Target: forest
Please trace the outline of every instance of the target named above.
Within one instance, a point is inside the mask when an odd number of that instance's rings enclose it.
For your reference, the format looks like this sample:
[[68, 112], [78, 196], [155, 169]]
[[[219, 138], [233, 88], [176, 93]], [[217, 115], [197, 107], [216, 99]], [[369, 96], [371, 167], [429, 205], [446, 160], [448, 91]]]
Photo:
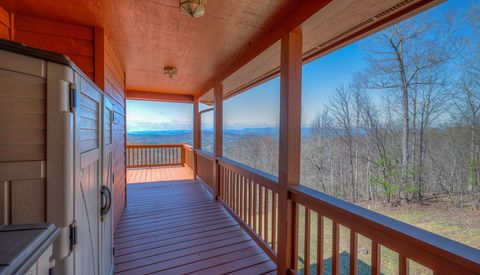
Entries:
[[[315, 189], [352, 202], [375, 201], [397, 205], [420, 202], [441, 196], [451, 206], [476, 209], [480, 209], [480, 131], [479, 127], [480, 105], [480, 11], [478, 3], [472, 4], [465, 13], [451, 12], [438, 17], [429, 16], [428, 12], [399, 23], [357, 42], [366, 54], [367, 69], [353, 73], [351, 83], [339, 83], [328, 102], [319, 103], [319, 111], [310, 125], [302, 125], [308, 132], [302, 136], [301, 165], [301, 183]], [[256, 168], [275, 175], [278, 169], [278, 136], [248, 134], [238, 138], [224, 149], [226, 156]]]

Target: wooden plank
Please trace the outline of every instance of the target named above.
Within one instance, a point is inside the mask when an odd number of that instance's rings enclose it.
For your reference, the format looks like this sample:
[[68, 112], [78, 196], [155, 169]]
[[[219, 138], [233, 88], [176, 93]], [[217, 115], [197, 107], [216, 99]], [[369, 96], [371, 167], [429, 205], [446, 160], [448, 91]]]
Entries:
[[[23, 43], [31, 47], [38, 48], [46, 50], [60, 53], [68, 55], [72, 61], [71, 55], [81, 56], [86, 57], [93, 57], [93, 45], [92, 41], [76, 39], [76, 38], [65, 37], [59, 36], [53, 33], [42, 33], [31, 31], [25, 30], [18, 27], [18, 23], [15, 34], [15, 40], [19, 42]], [[18, 16], [16, 19], [18, 20]]]
[[81, 25], [62, 22], [36, 17], [29, 16], [25, 15], [17, 14], [15, 18], [15, 28], [18, 30], [41, 33], [46, 34], [53, 34], [57, 36], [64, 37], [68, 37], [77, 39], [93, 41], [93, 28]]
[[300, 181], [300, 156], [301, 104], [302, 55], [302, 35], [301, 30], [296, 30], [283, 36], [281, 48], [281, 67], [280, 102], [280, 121], [279, 176], [278, 180], [279, 186], [279, 203], [278, 256], [278, 272], [284, 274], [295, 264], [296, 259], [292, 260], [292, 249], [295, 245], [293, 212], [291, 208], [292, 204], [288, 200], [288, 189], [289, 185], [297, 185]]

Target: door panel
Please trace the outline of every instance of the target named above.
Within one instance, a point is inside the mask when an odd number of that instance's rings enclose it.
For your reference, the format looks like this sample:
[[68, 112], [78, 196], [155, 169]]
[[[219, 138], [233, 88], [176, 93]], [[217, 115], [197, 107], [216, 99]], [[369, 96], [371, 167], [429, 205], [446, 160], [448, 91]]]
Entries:
[[76, 78], [80, 79], [79, 92], [77, 93], [79, 105], [77, 107], [75, 120], [76, 124], [75, 130], [76, 132], [75, 144], [76, 154], [76, 169], [78, 172], [75, 185], [75, 209], [74, 216], [77, 226], [77, 245], [74, 251], [74, 258], [75, 274], [100, 274], [99, 266], [100, 260], [99, 255], [100, 251], [100, 193], [102, 166], [101, 151], [102, 125], [102, 94], [86, 81], [82, 79]]
[[[103, 186], [107, 187], [110, 192], [110, 202], [113, 204], [113, 181], [114, 177], [113, 172], [113, 146], [112, 139], [113, 117], [113, 103], [106, 97], [104, 97], [103, 114], [103, 181]], [[105, 215], [101, 217], [101, 253], [101, 266], [102, 274], [111, 274], [113, 270], [113, 205], [110, 204], [110, 210]]]

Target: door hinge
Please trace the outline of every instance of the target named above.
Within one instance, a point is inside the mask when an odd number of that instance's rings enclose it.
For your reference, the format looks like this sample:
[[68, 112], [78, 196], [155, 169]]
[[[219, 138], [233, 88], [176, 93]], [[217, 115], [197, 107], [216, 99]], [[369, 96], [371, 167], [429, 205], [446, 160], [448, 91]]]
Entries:
[[112, 255], [115, 256], [115, 246], [113, 246], [112, 249]]
[[73, 251], [75, 248], [77, 244], [77, 225], [76, 221], [72, 221], [74, 222], [70, 225], [70, 249]]
[[77, 99], [78, 101], [77, 94], [77, 87], [75, 83], [71, 83], [70, 85], [69, 98], [70, 112], [74, 113], [77, 107]]

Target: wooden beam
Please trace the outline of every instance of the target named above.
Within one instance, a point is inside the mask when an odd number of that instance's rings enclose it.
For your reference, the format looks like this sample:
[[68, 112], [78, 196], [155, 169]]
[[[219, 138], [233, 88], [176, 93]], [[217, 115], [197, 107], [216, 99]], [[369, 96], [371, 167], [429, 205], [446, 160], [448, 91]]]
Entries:
[[162, 93], [143, 91], [131, 90], [127, 90], [126, 93], [126, 98], [132, 100], [137, 100], [158, 101], [165, 102], [188, 103], [193, 103], [194, 101], [194, 95], [174, 94]]
[[105, 90], [105, 42], [104, 29], [96, 27], [94, 29], [94, 82], [101, 90]]
[[[214, 156], [217, 158], [221, 158], [223, 155], [223, 85], [219, 83], [215, 85], [214, 90], [214, 130], [215, 134], [214, 145]], [[214, 167], [214, 175], [215, 197], [217, 200], [219, 195], [220, 179], [220, 168], [217, 160], [215, 160]]]
[[296, 29], [283, 37], [281, 43], [281, 71], [280, 104], [280, 125], [279, 170], [279, 220], [278, 253], [278, 274], [286, 274], [289, 269], [294, 267], [295, 262], [293, 250], [295, 246], [295, 237], [293, 236], [295, 220], [294, 207], [293, 202], [288, 199], [288, 186], [294, 184], [299, 184], [300, 178], [300, 148], [301, 112], [301, 90], [302, 68], [302, 33], [300, 29]]
[[210, 79], [199, 91], [201, 91], [195, 95], [199, 96], [203, 95], [217, 83], [221, 82], [233, 73], [249, 62], [276, 42], [302, 24], [302, 23], [313, 15], [333, 0], [301, 0], [297, 1], [294, 1], [290, 6], [286, 8], [283, 14], [279, 16], [276, 22], [262, 32], [257, 39], [252, 41], [234, 58], [230, 62], [223, 66], [213, 74], [214, 78]]

